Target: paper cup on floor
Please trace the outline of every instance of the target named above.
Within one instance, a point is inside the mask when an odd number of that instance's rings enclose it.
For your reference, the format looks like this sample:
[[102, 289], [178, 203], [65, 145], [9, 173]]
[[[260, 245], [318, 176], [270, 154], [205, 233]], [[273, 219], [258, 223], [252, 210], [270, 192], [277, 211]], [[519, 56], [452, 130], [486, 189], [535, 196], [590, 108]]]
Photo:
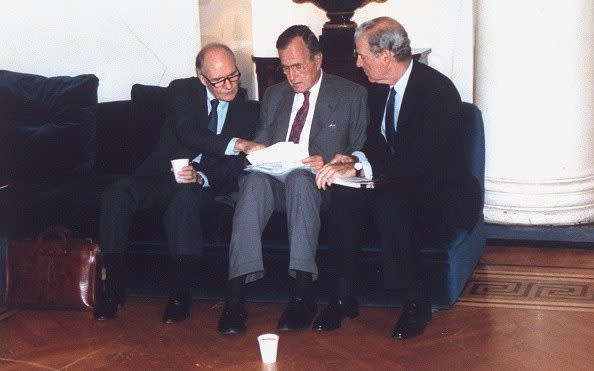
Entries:
[[178, 172], [185, 166], [189, 165], [189, 159], [185, 158], [187, 159], [177, 159], [171, 160], [171, 163], [176, 181], [180, 184], [181, 180], [178, 175]]
[[262, 362], [268, 364], [275, 363], [277, 358], [277, 352], [278, 346], [279, 336], [275, 334], [265, 334], [258, 336], [258, 342], [259, 344]]

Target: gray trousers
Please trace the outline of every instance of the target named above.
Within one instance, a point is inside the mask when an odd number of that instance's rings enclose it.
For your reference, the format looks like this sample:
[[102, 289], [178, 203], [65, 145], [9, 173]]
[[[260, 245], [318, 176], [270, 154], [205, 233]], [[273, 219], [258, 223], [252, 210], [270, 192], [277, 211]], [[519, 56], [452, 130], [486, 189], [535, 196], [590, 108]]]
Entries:
[[289, 265], [289, 274], [294, 275], [295, 270], [311, 272], [316, 280], [318, 272], [315, 260], [320, 226], [320, 209], [322, 205], [323, 191], [318, 190], [315, 184], [315, 175], [309, 171], [301, 169], [297, 169], [288, 174], [282, 182], [269, 175], [257, 172], [250, 173], [241, 180], [239, 200], [235, 207], [229, 255], [229, 280], [246, 274], [246, 283], [257, 280], [264, 275], [262, 248], [262, 234], [273, 212], [277, 211], [286, 212], [287, 219], [290, 254]]

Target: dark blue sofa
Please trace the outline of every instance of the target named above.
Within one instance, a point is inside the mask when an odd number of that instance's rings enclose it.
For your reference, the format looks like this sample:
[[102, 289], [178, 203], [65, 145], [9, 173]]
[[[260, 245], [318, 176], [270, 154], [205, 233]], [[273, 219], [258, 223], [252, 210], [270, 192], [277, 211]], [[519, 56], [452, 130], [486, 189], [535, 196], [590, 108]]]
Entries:
[[[432, 299], [433, 304], [440, 307], [453, 305], [461, 293], [467, 281], [483, 253], [486, 242], [483, 213], [482, 211], [471, 232], [460, 229], [451, 243], [447, 246], [423, 246], [422, 253], [430, 271]], [[456, 145], [470, 145], [472, 155], [466, 164], [460, 165], [468, 167], [473, 175], [478, 179], [484, 194], [485, 152], [484, 130], [481, 112], [476, 106], [470, 103], [464, 102], [463, 105], [465, 121], [472, 126], [471, 137], [467, 138], [461, 138], [461, 142]], [[481, 209], [484, 204], [484, 195], [481, 204]]]
[[[91, 126], [80, 132], [88, 135], [93, 151], [89, 153], [84, 167], [59, 174], [43, 169], [44, 179], [30, 179], [26, 177], [8, 179], [0, 173], [0, 180], [11, 184], [0, 192], [0, 238], [33, 236], [50, 224], [59, 224], [67, 226], [77, 235], [97, 238], [99, 197], [106, 185], [131, 172], [148, 154], [158, 138], [159, 130], [164, 118], [165, 88], [137, 84], [132, 87], [130, 100], [96, 103], [96, 78], [92, 75], [84, 75], [71, 81], [73, 88], [79, 87], [80, 79], [91, 83], [83, 84], [88, 100], [80, 102], [73, 98], [75, 103], [91, 109], [84, 110], [85, 114], [92, 113], [91, 117], [84, 116], [84, 124]], [[470, 233], [461, 230], [448, 246], [426, 246], [421, 250], [430, 271], [433, 306], [447, 308], [455, 302], [483, 252], [485, 244], [484, 222], [481, 216]], [[136, 254], [150, 246], [163, 250], [165, 240], [161, 226], [160, 211], [152, 210], [139, 214], [131, 228], [130, 237], [131, 248]], [[460, 139], [459, 145], [472, 145], [473, 154], [463, 166], [469, 167], [482, 185], [484, 181], [484, 137], [481, 113], [473, 104], [464, 103], [465, 120], [473, 127], [472, 137]], [[218, 250], [223, 256], [229, 240], [231, 220], [233, 209], [227, 202], [221, 202], [220, 210], [204, 219], [205, 243], [207, 250]], [[282, 215], [274, 215], [264, 235], [265, 249], [286, 250], [286, 224]], [[53, 83], [68, 82], [67, 78], [52, 83], [39, 75], [38, 88], [34, 94], [40, 94], [45, 86], [44, 95], [56, 90]], [[364, 242], [363, 255], [378, 255], [379, 250], [372, 236]], [[52, 152], [64, 147], [65, 155], [72, 144], [64, 142], [64, 138], [60, 138], [51, 149]], [[325, 232], [320, 233], [320, 251], [325, 251]], [[44, 156], [43, 149], [38, 153], [33, 152], [33, 157]], [[0, 94], [3, 88], [3, 78], [0, 72]], [[375, 235], [372, 225], [367, 236]], [[7, 121], [2, 121], [0, 127], [6, 129]], [[28, 105], [35, 102], [34, 97], [29, 97]], [[42, 125], [43, 119], [37, 124], [28, 121], [29, 125]], [[0, 114], [5, 109], [0, 101]], [[81, 92], [76, 92], [75, 96], [80, 98]], [[53, 125], [65, 125], [54, 121]], [[44, 166], [53, 166], [46, 161]], [[8, 117], [4, 113], [0, 118]], [[50, 141], [58, 140], [50, 137]]]

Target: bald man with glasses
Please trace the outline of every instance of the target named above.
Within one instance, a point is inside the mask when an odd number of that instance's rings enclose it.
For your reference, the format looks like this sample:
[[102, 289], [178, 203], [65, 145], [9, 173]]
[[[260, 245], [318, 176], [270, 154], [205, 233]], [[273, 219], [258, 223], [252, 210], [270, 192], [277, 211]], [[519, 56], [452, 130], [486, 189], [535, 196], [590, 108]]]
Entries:
[[[197, 77], [173, 80], [167, 88], [166, 118], [161, 130], [159, 141], [150, 155], [132, 174], [109, 186], [102, 196], [100, 223], [100, 243], [104, 256], [106, 275], [105, 289], [94, 312], [95, 319], [102, 320], [114, 318], [124, 298], [125, 254], [127, 250], [128, 229], [136, 212], [155, 207], [164, 210], [163, 221], [169, 249], [169, 299], [162, 318], [165, 323], [172, 323], [184, 320], [188, 315], [191, 302], [192, 273], [197, 267], [197, 260], [202, 254], [201, 209], [208, 209], [214, 205], [216, 196], [226, 195], [238, 190], [238, 177], [244, 165], [244, 151], [255, 131], [259, 110], [258, 104], [247, 100], [245, 90], [239, 87], [241, 75], [237, 68], [234, 53], [224, 44], [209, 44], [198, 53], [196, 60]], [[170, 160], [187, 157], [191, 162], [178, 173], [179, 183], [172, 174]]]

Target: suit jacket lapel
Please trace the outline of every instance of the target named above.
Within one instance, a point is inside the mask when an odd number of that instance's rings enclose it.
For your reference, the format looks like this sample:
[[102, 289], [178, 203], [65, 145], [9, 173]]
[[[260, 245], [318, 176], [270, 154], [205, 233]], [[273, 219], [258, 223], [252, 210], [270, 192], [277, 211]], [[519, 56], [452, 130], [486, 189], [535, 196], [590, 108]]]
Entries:
[[417, 80], [415, 70], [415, 65], [417, 62], [413, 60], [412, 62], [413, 64], [411, 72], [404, 95], [402, 101], [399, 113], [397, 128], [396, 139], [398, 142], [398, 133], [401, 128], [406, 128], [409, 124], [410, 120], [410, 116], [413, 110], [414, 99], [410, 98], [416, 94], [417, 84]]
[[208, 114], [206, 101], [207, 99], [207, 94], [206, 87], [200, 82], [198, 78], [194, 78], [192, 81], [192, 88], [198, 92], [195, 94], [190, 94], [190, 97], [199, 97], [195, 103], [196, 107], [196, 115], [195, 119], [196, 124], [201, 126], [206, 127], [208, 123]]
[[310, 138], [309, 142], [310, 146], [310, 153], [313, 150], [311, 146], [319, 132], [328, 122], [328, 118], [333, 111], [334, 110], [335, 100], [328, 100], [327, 97], [333, 97], [337, 95], [337, 93], [329, 80], [323, 75], [316, 104], [310, 132]]
[[239, 118], [236, 119], [238, 102], [237, 97], [232, 101], [230, 102], [228, 107], [226, 116], [222, 131], [221, 132], [222, 135], [230, 135], [231, 132], [238, 132], [234, 130], [235, 125], [240, 124]]
[[281, 125], [275, 125], [275, 130], [273, 135], [272, 142], [273, 143], [286, 140], [288, 130], [290, 123], [289, 123], [294, 97], [294, 93], [290, 88], [282, 94], [283, 96], [279, 103], [279, 106], [276, 111], [278, 116], [277, 115], [276, 119]]

